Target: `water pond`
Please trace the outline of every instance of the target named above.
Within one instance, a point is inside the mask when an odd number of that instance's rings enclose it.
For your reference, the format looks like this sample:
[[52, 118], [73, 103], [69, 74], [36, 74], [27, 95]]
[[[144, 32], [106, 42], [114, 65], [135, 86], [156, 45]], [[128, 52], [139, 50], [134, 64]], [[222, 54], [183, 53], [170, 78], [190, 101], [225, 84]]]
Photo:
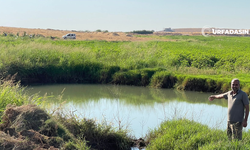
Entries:
[[[181, 91], [170, 89], [157, 89], [144, 87], [128, 86], [105, 85], [95, 84], [53, 84], [51, 85], [35, 85], [26, 87], [30, 95], [37, 93], [41, 96], [45, 95], [49, 96], [53, 95], [53, 97], [48, 99], [47, 103], [49, 111], [59, 107], [63, 102], [63, 106], [66, 113], [73, 114], [80, 118], [84, 117], [94, 119], [99, 122], [104, 122], [118, 128], [128, 129], [131, 135], [137, 138], [144, 137], [149, 131], [151, 129], [158, 127], [162, 121], [177, 118], [186, 118], [210, 126], [208, 127], [226, 130], [227, 110], [227, 101], [223, 99], [219, 100], [215, 100], [212, 102], [208, 101], [208, 96], [213, 93], [205, 93], [186, 91]], [[249, 127], [244, 129], [245, 130], [249, 130]]]

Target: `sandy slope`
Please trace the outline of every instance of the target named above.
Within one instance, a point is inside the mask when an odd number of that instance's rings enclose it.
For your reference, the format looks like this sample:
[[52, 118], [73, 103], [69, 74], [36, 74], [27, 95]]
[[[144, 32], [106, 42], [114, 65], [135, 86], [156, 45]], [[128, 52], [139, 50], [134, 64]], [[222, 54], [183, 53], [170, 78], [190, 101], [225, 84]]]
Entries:
[[44, 29], [34, 29], [24, 28], [6, 27], [1, 27], [0, 25], [0, 34], [7, 33], [12, 33], [16, 35], [18, 32], [20, 36], [21, 34], [22, 36], [25, 31], [28, 35], [35, 34], [40, 34], [46, 37], [49, 36], [57, 37], [62, 38], [62, 36], [68, 33], [75, 33], [76, 35], [76, 39], [79, 40], [97, 40], [116, 41], [140, 41], [155, 40], [151, 38], [145, 38], [135, 37], [131, 35], [129, 35], [123, 32], [106, 32], [108, 33], [100, 32], [81, 32], [73, 31], [75, 32], [62, 30]]

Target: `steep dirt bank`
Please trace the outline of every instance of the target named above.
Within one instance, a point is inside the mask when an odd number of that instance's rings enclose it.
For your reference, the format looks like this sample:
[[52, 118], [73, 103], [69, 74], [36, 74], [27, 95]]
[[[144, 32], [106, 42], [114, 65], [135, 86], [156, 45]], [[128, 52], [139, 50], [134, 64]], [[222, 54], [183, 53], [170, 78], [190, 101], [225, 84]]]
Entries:
[[[77, 122], [75, 118], [62, 118], [48, 115], [44, 110], [35, 105], [30, 105], [16, 106], [8, 105], [2, 117], [2, 123], [0, 123], [0, 149], [9, 150], [15, 149], [22, 150], [42, 150], [46, 149], [55, 150], [63, 149], [65, 150], [86, 149], [96, 150], [108, 149], [110, 150], [125, 149], [123, 150], [130, 149], [131, 146], [136, 145], [138, 141], [124, 136], [126, 135], [119, 131], [113, 131], [111, 127], [106, 128], [103, 126], [100, 128], [93, 120], [89, 120], [85, 119], [81, 122]], [[141, 146], [142, 144], [138, 145]]]
[[0, 124], [0, 149], [20, 149], [24, 150], [41, 149], [59, 149], [63, 142], [62, 138], [58, 136], [58, 131], [54, 125], [49, 128], [45, 128], [45, 122], [50, 118], [45, 112], [34, 105], [28, 105], [26, 106], [17, 107], [13, 106], [8, 106], [4, 113], [4, 115], [2, 118], [2, 124]]

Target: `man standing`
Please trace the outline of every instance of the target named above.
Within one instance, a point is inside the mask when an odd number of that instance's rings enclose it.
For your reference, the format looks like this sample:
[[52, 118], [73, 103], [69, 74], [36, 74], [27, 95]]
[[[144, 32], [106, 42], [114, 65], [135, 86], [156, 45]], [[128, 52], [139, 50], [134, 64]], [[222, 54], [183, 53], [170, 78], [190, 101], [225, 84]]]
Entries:
[[[247, 126], [247, 121], [249, 113], [249, 100], [247, 94], [241, 90], [240, 89], [240, 83], [239, 79], [233, 79], [231, 82], [231, 86], [232, 90], [222, 94], [216, 95], [211, 95], [208, 99], [210, 100], [208, 101], [213, 101], [215, 99], [219, 99], [226, 98], [224, 99], [228, 100], [228, 117], [227, 122], [228, 120], [227, 129], [227, 134], [229, 139], [236, 139], [241, 140], [242, 138], [242, 128]], [[245, 118], [244, 115], [244, 107], [245, 109]]]

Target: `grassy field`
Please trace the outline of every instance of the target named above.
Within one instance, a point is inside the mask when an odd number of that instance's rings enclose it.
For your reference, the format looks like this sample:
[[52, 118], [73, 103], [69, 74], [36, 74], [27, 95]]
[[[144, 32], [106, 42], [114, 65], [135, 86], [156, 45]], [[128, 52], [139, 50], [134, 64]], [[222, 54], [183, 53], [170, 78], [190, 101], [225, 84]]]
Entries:
[[163, 36], [151, 37], [157, 39], [166, 39], [170, 41], [150, 41], [136, 42], [126, 41], [122, 42], [114, 41], [92, 41], [52, 40], [48, 38], [36, 38], [7, 36], [8, 37], [1, 36], [0, 52], [0, 75], [5, 76], [17, 73], [17, 79], [24, 83], [107, 83], [146, 86], [150, 86], [164, 88], [177, 88], [187, 90], [193, 90], [213, 92], [221, 92], [229, 89], [231, 79], [236, 77], [241, 80], [242, 89], [248, 93], [250, 88], [249, 71], [250, 67], [249, 52], [250, 48], [249, 43], [249, 37], [219, 37], [187, 36]]

